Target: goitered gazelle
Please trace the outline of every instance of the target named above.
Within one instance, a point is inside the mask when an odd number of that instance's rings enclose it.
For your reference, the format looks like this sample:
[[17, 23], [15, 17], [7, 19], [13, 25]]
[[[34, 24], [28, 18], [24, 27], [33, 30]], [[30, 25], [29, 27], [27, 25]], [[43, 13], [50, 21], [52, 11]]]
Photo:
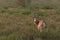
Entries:
[[42, 29], [45, 28], [46, 28], [46, 24], [44, 19], [38, 19], [36, 14], [35, 16], [34, 14], [33, 18], [34, 24], [35, 24], [37, 29], [41, 31], [39, 32], [42, 32]]

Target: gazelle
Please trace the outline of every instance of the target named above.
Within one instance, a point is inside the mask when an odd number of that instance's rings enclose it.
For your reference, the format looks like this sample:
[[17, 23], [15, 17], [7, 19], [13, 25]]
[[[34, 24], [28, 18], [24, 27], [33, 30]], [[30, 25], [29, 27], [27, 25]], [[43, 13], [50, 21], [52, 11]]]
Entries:
[[38, 16], [36, 15], [34, 15], [33, 18], [34, 23], [36, 26], [38, 30], [40, 30], [41, 33], [42, 31], [42, 29], [46, 27], [46, 24], [44, 20], [42, 19], [38, 19]]

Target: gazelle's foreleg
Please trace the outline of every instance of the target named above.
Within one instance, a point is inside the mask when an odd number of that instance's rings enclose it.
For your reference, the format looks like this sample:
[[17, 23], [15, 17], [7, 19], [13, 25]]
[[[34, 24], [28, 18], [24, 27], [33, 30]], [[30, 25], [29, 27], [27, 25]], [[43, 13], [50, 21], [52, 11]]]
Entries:
[[40, 23], [38, 26], [37, 24], [37, 28], [41, 33], [42, 31], [42, 27]]

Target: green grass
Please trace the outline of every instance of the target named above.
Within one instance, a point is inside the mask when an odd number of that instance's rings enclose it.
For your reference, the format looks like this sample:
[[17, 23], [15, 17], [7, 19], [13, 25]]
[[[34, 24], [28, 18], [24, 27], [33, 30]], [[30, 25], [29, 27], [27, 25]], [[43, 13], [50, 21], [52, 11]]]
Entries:
[[[43, 17], [45, 20], [47, 25], [47, 28], [43, 30], [42, 32], [38, 31], [35, 25], [34, 26], [33, 19], [32, 19], [32, 14], [31, 14], [31, 11], [32, 9], [30, 9], [31, 7], [24, 8], [24, 7], [17, 7], [17, 8], [14, 8], [14, 7], [13, 8], [7, 7], [4, 5], [3, 10], [0, 12], [0, 40], [60, 40], [60, 21], [57, 21], [57, 20], [60, 20], [59, 18], [60, 18], [60, 16], [58, 16], [60, 12], [59, 11], [56, 11], [56, 13], [54, 11], [52, 11], [54, 13], [54, 15], [50, 15], [51, 10], [50, 10], [50, 12], [49, 12], [49, 9], [52, 9], [53, 7], [48, 5], [43, 5], [45, 11], [44, 12], [43, 11], [39, 11], [39, 7], [37, 7], [36, 5], [32, 5], [32, 8], [37, 9], [37, 10], [35, 10], [34, 12], [37, 13], [40, 17]], [[58, 13], [56, 14], [56, 13]], [[36, 7], [35, 6], [36, 6]], [[48, 9], [48, 10], [47, 9]], [[57, 14], [58, 14], [58, 15]]]
[[41, 16], [48, 16], [48, 13], [46, 12], [38, 12], [38, 15]]
[[[45, 30], [43, 30], [43, 32], [40, 32], [36, 28], [32, 21], [31, 21], [32, 19], [31, 15], [19, 14], [18, 16], [12, 16], [12, 14], [9, 14], [7, 13], [7, 15], [4, 13], [3, 14], [0, 14], [1, 17], [0, 20], [1, 22], [0, 22], [0, 28], [1, 28], [0, 30], [0, 40], [33, 40], [34, 39], [35, 40], [36, 39], [36, 40], [39, 39], [39, 40], [42, 39], [42, 40], [60, 40], [60, 31], [59, 31], [60, 29], [57, 30], [57, 29], [54, 30], [53, 28], [52, 29], [50, 28], [52, 26], [51, 24], [53, 23], [50, 22], [53, 20], [51, 18], [49, 18], [49, 16], [48, 17], [44, 17], [47, 18], [46, 22], [47, 22], [47, 25], [48, 27], [47, 28], [48, 30], [45, 29]], [[53, 24], [57, 26], [56, 24]], [[3, 27], [2, 29], [1, 27]], [[53, 22], [56, 23], [56, 22]], [[2, 19], [2, 18], [4, 18]], [[48, 19], [50, 19], [48, 20]], [[48, 21], [50, 21], [48, 22]], [[53, 17], [53, 16], [52, 16]], [[3, 19], [4, 19], [4, 20]], [[54, 20], [55, 21], [55, 20]], [[50, 24], [49, 23], [50, 23]], [[58, 24], [58, 23], [57, 23]], [[51, 25], [51, 26], [50, 25]], [[59, 25], [58, 25], [59, 26]], [[50, 27], [49, 27], [50, 26]]]
[[8, 13], [14, 15], [19, 15], [20, 14], [27, 15], [31, 14], [31, 13], [30, 9], [20, 8], [14, 8], [4, 7], [0, 13]]

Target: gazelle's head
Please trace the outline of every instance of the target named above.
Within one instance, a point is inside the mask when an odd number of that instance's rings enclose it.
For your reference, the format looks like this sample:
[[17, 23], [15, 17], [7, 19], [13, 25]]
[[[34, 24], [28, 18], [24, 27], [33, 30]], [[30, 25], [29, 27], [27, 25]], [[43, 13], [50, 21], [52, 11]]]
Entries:
[[39, 20], [38, 19], [38, 15], [36, 14], [34, 14], [33, 18], [34, 24], [37, 24]]
[[36, 22], [39, 20], [37, 18], [33, 18], [33, 21]]

